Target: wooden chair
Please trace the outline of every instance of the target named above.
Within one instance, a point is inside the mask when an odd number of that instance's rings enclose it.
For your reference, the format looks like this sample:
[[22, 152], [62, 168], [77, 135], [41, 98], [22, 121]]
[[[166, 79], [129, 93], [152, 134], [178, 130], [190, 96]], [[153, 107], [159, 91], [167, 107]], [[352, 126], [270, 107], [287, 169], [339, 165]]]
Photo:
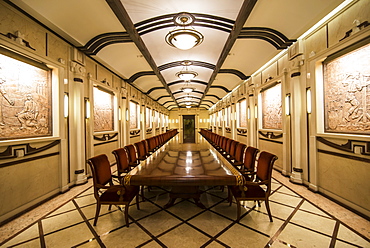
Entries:
[[[269, 216], [270, 222], [274, 222], [273, 221], [269, 205], [269, 198], [271, 190], [271, 180], [273, 164], [277, 160], [277, 156], [267, 152], [261, 152], [257, 164], [256, 178], [254, 182], [249, 181], [245, 181], [244, 186], [232, 186], [229, 188], [236, 201], [237, 205], [237, 223], [240, 219], [241, 209], [241, 201], [257, 201], [259, 208], [260, 206], [260, 201], [265, 201], [266, 208]], [[230, 200], [230, 205], [232, 203]]]
[[136, 147], [137, 155], [137, 159], [141, 161], [145, 160], [148, 156], [148, 154], [146, 152], [146, 148], [144, 142], [145, 141], [141, 141], [134, 143], [135, 149]]
[[252, 181], [255, 173], [256, 159], [259, 149], [258, 149], [254, 147], [248, 146], [245, 151], [244, 160], [242, 165], [241, 166], [240, 172], [242, 173], [247, 181]]
[[126, 150], [123, 148], [119, 148], [112, 151], [112, 152], [115, 157], [117, 166], [117, 172], [118, 176], [120, 176], [124, 173], [126, 173], [130, 171], [131, 169], [129, 165], [129, 162]]
[[244, 154], [246, 147], [246, 145], [242, 143], [238, 143], [236, 146], [235, 151], [235, 155], [234, 157], [230, 157], [230, 162], [231, 160], [232, 165], [238, 168], [243, 164]]
[[129, 164], [130, 167], [134, 167], [138, 165], [139, 163], [137, 156], [136, 150], [134, 146], [135, 145], [129, 144], [131, 145], [127, 145], [123, 148], [126, 150], [128, 156]]
[[96, 226], [101, 206], [102, 205], [109, 205], [109, 211], [112, 205], [124, 205], [125, 209], [124, 213], [125, 217], [126, 226], [129, 226], [128, 217], [128, 209], [131, 201], [136, 197], [136, 202], [138, 211], [140, 209], [138, 196], [139, 188], [138, 186], [131, 186], [115, 185], [113, 184], [111, 170], [109, 160], [105, 154], [102, 154], [89, 159], [88, 162], [92, 171], [94, 192], [94, 196], [97, 202], [96, 212], [93, 225]]

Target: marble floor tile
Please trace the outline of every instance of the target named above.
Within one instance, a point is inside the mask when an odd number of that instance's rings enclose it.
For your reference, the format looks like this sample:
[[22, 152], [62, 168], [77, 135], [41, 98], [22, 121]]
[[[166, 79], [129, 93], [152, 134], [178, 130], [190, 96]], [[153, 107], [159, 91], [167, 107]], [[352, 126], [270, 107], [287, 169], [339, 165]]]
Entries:
[[[31, 213], [17, 219], [0, 228], [0, 247], [81, 247], [85, 248], [106, 247], [143, 247], [147, 248], [166, 247], [174, 248], [189, 247], [208, 247], [212, 248], [225, 247], [292, 247], [370, 247], [369, 237], [357, 231], [356, 226], [349, 221], [350, 225], [335, 217], [339, 213], [327, 211], [326, 207], [331, 202], [324, 200], [326, 204], [316, 207], [321, 204], [316, 195], [312, 197], [301, 188], [274, 179], [272, 194], [270, 198], [270, 206], [273, 217], [273, 222], [269, 221], [264, 201], [260, 207], [253, 201], [243, 202], [242, 215], [238, 224], [236, 220], [237, 208], [234, 200], [230, 207], [227, 201], [228, 192], [226, 188], [218, 187], [202, 188], [203, 193], [200, 200], [207, 207], [203, 209], [195, 205], [193, 199], [177, 199], [174, 206], [167, 209], [162, 208], [169, 201], [168, 188], [154, 187], [144, 189], [145, 201], [140, 197], [140, 210], [137, 211], [135, 201], [129, 208], [129, 215], [130, 227], [125, 226], [123, 207], [112, 206], [110, 211], [107, 206], [102, 205], [97, 225], [92, 227], [95, 214], [96, 204], [91, 186], [84, 185], [80, 191], [74, 190], [74, 196], [65, 197], [58, 204], [54, 199], [52, 209], [46, 213], [47, 203], [41, 208], [43, 212], [35, 214]], [[365, 230], [364, 234], [370, 230], [365, 222], [358, 221], [366, 224], [357, 230]], [[338, 209], [334, 203], [333, 209]]]

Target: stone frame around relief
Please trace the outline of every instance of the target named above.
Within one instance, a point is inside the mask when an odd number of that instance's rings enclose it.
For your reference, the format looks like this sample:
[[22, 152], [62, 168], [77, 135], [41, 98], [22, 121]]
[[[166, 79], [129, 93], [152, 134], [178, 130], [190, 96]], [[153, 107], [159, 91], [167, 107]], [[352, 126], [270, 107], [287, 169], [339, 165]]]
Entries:
[[101, 87], [94, 86], [93, 90], [94, 100], [93, 108], [94, 124], [93, 128], [95, 132], [115, 131], [114, 115], [115, 114], [114, 107], [114, 93], [107, 90]]
[[262, 129], [282, 130], [282, 94], [281, 92], [282, 86], [281, 82], [276, 82], [261, 90], [260, 95], [261, 93], [262, 113]]
[[48, 137], [53, 135], [52, 108], [52, 69], [46, 66], [46, 65], [31, 58], [21, 55], [1, 47], [0, 52], [0, 140]]
[[324, 111], [324, 131], [328, 133], [357, 134], [370, 135], [370, 43], [370, 39], [366, 39], [344, 49], [328, 57], [323, 63], [323, 81]]

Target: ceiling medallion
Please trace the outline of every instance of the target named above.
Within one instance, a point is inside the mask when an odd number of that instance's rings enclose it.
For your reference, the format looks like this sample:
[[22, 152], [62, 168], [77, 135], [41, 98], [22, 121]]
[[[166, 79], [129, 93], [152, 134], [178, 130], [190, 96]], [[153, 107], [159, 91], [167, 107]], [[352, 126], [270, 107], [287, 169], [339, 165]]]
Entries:
[[191, 29], [187, 27], [190, 26], [194, 23], [195, 18], [191, 14], [187, 13], [181, 13], [174, 17], [174, 24], [181, 27], [172, 31], [171, 31], [166, 35], [165, 39], [168, 44], [181, 50], [187, 50], [192, 48], [202, 43], [204, 39], [204, 36], [193, 28]]

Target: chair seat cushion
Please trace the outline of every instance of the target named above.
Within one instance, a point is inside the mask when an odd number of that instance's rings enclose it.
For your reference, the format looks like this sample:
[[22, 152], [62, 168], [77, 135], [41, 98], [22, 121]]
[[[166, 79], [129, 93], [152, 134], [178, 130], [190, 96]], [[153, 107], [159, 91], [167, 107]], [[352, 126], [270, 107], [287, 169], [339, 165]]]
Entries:
[[[109, 189], [103, 192], [101, 196], [100, 197], [100, 201], [103, 202], [118, 202], [120, 197], [119, 192], [117, 192], [121, 189], [114, 188], [113, 189]], [[126, 188], [122, 201], [125, 202], [129, 202], [138, 194], [139, 190], [139, 186], [125, 186]]]
[[234, 186], [230, 187], [230, 189], [235, 198], [239, 199], [248, 199], [261, 198], [265, 198], [266, 193], [265, 192], [260, 186], [256, 185], [256, 186], [249, 185], [243, 190], [241, 190], [239, 186]]

